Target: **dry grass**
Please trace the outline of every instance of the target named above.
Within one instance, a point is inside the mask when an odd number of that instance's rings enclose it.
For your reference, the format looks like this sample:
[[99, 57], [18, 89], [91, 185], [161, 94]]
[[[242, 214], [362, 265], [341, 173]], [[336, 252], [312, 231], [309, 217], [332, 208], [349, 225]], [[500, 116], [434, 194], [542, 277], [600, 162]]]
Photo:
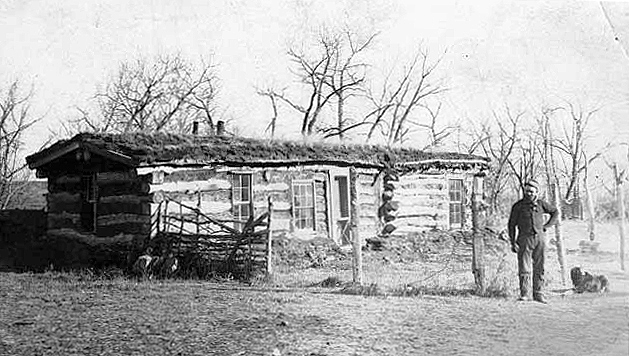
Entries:
[[[526, 349], [531, 354], [584, 355], [593, 354], [611, 354], [625, 347], [621, 336], [627, 332], [629, 278], [614, 267], [616, 255], [607, 252], [594, 255], [569, 254], [569, 263], [581, 264], [596, 273], [610, 273], [612, 292], [604, 296], [552, 297], [550, 305], [522, 304], [502, 297], [513, 295], [516, 286], [515, 255], [505, 250], [502, 243], [488, 244], [487, 267], [488, 286], [485, 297], [475, 296], [468, 244], [461, 240], [441, 241], [443, 248], [422, 249], [423, 254], [403, 249], [392, 252], [365, 252], [365, 282], [361, 287], [351, 283], [350, 259], [338, 257], [318, 268], [282, 266], [273, 277], [258, 276], [246, 284], [230, 280], [218, 282], [192, 280], [140, 281], [125, 278], [117, 271], [48, 272], [40, 274], [0, 273], [0, 355], [265, 355], [319, 355], [486, 354], [489, 349], [496, 354], [515, 355]], [[554, 251], [550, 251], [548, 273], [551, 289], [560, 287]], [[570, 338], [566, 339], [566, 330], [570, 330]]]

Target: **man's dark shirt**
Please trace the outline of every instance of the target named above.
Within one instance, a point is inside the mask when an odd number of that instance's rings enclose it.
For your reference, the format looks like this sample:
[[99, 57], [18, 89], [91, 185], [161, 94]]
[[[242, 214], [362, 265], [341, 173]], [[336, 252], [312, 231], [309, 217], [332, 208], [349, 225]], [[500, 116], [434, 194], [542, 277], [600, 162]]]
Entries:
[[[518, 236], [526, 236], [541, 235], [548, 228], [556, 223], [558, 217], [558, 213], [556, 208], [550, 204], [542, 200], [538, 199], [534, 202], [525, 198], [515, 203], [512, 208], [509, 219], [508, 226], [508, 232], [512, 243], [516, 242], [516, 225], [518, 229]], [[550, 218], [546, 221], [544, 214], [550, 214]]]

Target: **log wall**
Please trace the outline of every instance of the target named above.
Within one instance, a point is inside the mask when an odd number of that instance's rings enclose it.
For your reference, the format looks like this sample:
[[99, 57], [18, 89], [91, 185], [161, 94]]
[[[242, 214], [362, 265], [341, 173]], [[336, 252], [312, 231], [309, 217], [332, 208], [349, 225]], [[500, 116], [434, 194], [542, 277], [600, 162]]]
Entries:
[[396, 232], [401, 233], [434, 229], [446, 230], [450, 229], [449, 204], [449, 179], [462, 179], [464, 184], [465, 196], [463, 207], [463, 229], [472, 229], [471, 210], [473, 175], [462, 173], [453, 174], [439, 173], [432, 174], [420, 173], [411, 173], [400, 176], [399, 181], [392, 182], [395, 190], [395, 196], [394, 200], [399, 206], [396, 217], [395, 224], [397, 228]]
[[359, 209], [358, 230], [363, 239], [376, 236], [382, 228], [382, 224], [378, 216], [378, 209], [381, 201], [382, 187], [382, 178], [378, 171], [363, 169], [357, 169], [357, 189]]
[[[152, 194], [165, 197], [199, 209], [204, 213], [225, 221], [233, 221], [232, 208], [231, 173], [250, 173], [252, 177], [254, 216], [259, 216], [268, 210], [268, 197], [273, 198], [273, 209], [272, 230], [275, 237], [285, 236], [306, 240], [319, 237], [329, 238], [328, 203], [327, 188], [329, 178], [327, 173], [329, 169], [334, 167], [317, 166], [313, 167], [270, 168], [233, 168], [223, 167], [196, 169], [171, 169], [168, 173], [159, 172], [147, 173], [145, 180], [152, 182], [149, 189]], [[378, 173], [374, 170], [362, 170], [359, 179], [359, 201], [362, 206], [360, 220], [361, 228], [367, 237], [375, 234], [379, 224], [377, 213], [379, 182], [375, 181]], [[292, 185], [294, 180], [312, 181], [314, 185], [315, 207], [315, 226], [314, 230], [297, 228], [294, 221]], [[150, 207], [152, 217], [167, 214], [180, 214], [178, 206], [171, 204], [168, 211], [157, 212], [158, 202], [154, 202]], [[183, 227], [189, 231], [194, 232], [196, 228], [192, 222]], [[158, 180], [151, 178], [151, 176], [163, 177]], [[151, 233], [156, 234], [155, 228]]]
[[141, 249], [142, 245], [150, 230], [149, 184], [138, 177], [134, 170], [113, 172], [101, 172], [96, 174], [97, 193], [96, 230], [90, 231], [81, 225], [81, 212], [83, 201], [83, 187], [81, 183], [81, 174], [71, 173], [52, 175], [48, 179], [48, 187], [47, 202], [48, 207], [47, 222], [47, 235], [51, 238], [61, 241], [69, 241], [87, 247], [93, 251], [85, 256], [88, 264], [106, 264], [110, 262], [117, 264], [123, 264]]

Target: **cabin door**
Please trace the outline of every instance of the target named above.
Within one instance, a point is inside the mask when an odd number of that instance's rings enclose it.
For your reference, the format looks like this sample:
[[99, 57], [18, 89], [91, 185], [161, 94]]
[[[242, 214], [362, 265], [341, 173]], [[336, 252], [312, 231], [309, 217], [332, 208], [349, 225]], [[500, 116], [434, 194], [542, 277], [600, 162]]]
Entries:
[[331, 170], [329, 179], [330, 183], [330, 192], [331, 196], [330, 203], [330, 215], [331, 227], [330, 231], [334, 240], [340, 245], [346, 245], [351, 243], [350, 230], [350, 211], [349, 168], [341, 169]]

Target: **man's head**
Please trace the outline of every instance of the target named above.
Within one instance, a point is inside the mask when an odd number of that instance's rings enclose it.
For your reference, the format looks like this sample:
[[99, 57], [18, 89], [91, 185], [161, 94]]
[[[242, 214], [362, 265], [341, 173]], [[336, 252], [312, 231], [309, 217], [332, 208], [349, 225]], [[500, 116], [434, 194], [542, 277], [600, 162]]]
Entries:
[[527, 199], [531, 201], [536, 201], [538, 197], [539, 190], [539, 186], [536, 180], [531, 180], [525, 184], [524, 187], [524, 194]]

